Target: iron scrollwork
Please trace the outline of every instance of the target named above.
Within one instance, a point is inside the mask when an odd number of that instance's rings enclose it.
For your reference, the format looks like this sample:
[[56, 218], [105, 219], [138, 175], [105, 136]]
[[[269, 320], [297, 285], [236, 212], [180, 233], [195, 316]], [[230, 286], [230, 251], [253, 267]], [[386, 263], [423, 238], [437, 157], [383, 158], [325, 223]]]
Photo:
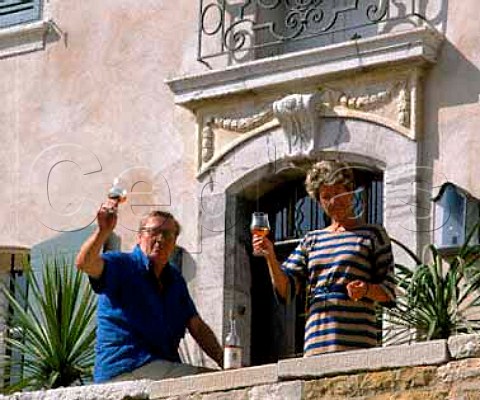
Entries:
[[[389, 21], [404, 19], [413, 15], [417, 16], [415, 3], [421, 0], [412, 0], [410, 9], [397, 7], [394, 13], [390, 12], [391, 5], [396, 4], [395, 0], [273, 0], [200, 0], [199, 53], [199, 60], [224, 54], [231, 54], [235, 52], [261, 48], [294, 40], [301, 40], [321, 35], [348, 31], [350, 36], [346, 40], [360, 37], [356, 29]], [[212, 45], [208, 46], [209, 54], [203, 51], [206, 40], [214, 38], [218, 40], [217, 49], [212, 51]]]

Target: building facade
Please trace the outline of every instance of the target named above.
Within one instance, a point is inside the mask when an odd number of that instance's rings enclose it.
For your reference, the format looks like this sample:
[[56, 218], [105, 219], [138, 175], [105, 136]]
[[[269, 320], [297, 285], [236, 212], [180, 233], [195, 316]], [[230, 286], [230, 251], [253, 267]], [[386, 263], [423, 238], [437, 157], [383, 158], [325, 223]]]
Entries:
[[[308, 165], [318, 159], [338, 159], [357, 167], [370, 220], [383, 223], [391, 236], [417, 251], [433, 240], [436, 227], [432, 199], [441, 185], [449, 181], [479, 198], [480, 186], [476, 180], [479, 118], [480, 56], [475, 1], [436, 0], [319, 1], [291, 0], [222, 1], [212, 0], [84, 2], [35, 0], [19, 4], [10, 0], [0, 7], [0, 75], [2, 147], [1, 245], [74, 252], [91, 229], [97, 209], [115, 177], [119, 176], [129, 191], [127, 204], [122, 206], [117, 233], [125, 250], [132, 247], [139, 218], [148, 210], [161, 207], [175, 213], [182, 225], [180, 265], [201, 314], [222, 339], [229, 309], [233, 309], [239, 317], [247, 364], [258, 364], [297, 353], [295, 325], [296, 311], [277, 304], [263, 262], [251, 256], [249, 224], [252, 211], [268, 210], [278, 247], [287, 252], [305, 230], [323, 225], [321, 212], [305, 199], [301, 183]], [[188, 340], [183, 351], [192, 362], [209, 366], [209, 362]]]

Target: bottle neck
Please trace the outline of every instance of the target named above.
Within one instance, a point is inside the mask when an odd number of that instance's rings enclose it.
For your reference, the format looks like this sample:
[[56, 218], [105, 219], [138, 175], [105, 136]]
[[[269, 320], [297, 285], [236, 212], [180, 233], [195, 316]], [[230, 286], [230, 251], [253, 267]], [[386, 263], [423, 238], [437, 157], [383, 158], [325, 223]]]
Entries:
[[232, 331], [236, 328], [236, 324], [233, 310], [230, 310], [229, 313], [229, 315], [230, 331]]

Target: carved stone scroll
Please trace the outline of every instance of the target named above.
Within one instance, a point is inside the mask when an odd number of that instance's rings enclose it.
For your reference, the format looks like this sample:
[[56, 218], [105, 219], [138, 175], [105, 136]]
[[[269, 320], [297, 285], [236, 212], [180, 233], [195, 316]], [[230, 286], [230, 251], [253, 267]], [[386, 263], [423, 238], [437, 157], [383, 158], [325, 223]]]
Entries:
[[397, 121], [399, 125], [406, 127], [410, 127], [410, 94], [405, 85], [400, 89], [397, 100]]
[[306, 155], [313, 149], [314, 143], [315, 132], [318, 127], [319, 117], [316, 111], [322, 97], [320, 93], [315, 93], [311, 94], [297, 94], [289, 95], [273, 103], [273, 111], [283, 128], [288, 142], [289, 150], [289, 155]]
[[289, 156], [308, 156], [315, 147], [315, 142], [321, 133], [320, 121], [324, 118], [349, 118], [360, 119], [387, 126], [414, 140], [417, 138], [419, 116], [420, 74], [414, 70], [403, 74], [389, 77], [372, 75], [365, 80], [348, 79], [325, 84], [312, 93], [292, 94], [264, 103], [249, 115], [233, 116], [236, 112], [232, 106], [229, 116], [214, 115], [203, 116], [205, 122], [200, 132], [201, 140], [200, 169], [205, 165], [210, 164], [244, 140], [248, 140], [265, 130], [280, 125], [285, 135]]
[[242, 133], [246, 133], [264, 124], [269, 121], [273, 118], [273, 112], [271, 108], [270, 108], [254, 115], [249, 117], [237, 118], [214, 118], [211, 126], [218, 128], [222, 128], [233, 132]]
[[214, 153], [214, 133], [212, 127], [212, 121], [208, 121], [202, 131], [202, 160], [204, 163], [209, 161], [213, 157]]
[[401, 83], [397, 83], [376, 92], [368, 94], [354, 95], [349, 95], [342, 91], [333, 89], [325, 89], [322, 91], [324, 99], [324, 105], [331, 108], [338, 106], [353, 109], [365, 111], [374, 111], [379, 108], [392, 101], [396, 97], [401, 96], [400, 92], [403, 88], [404, 92], [406, 87], [405, 81]]
[[326, 88], [322, 90], [323, 98], [323, 102], [319, 104], [317, 110], [321, 113], [326, 110], [335, 110], [339, 107], [346, 109], [368, 113], [374, 119], [377, 117], [391, 121], [392, 124], [413, 131], [409, 136], [414, 137], [415, 135], [414, 131], [416, 127], [412, 126], [412, 116], [413, 110], [419, 105], [412, 103], [412, 92], [416, 89], [413, 85], [417, 83], [412, 79], [406, 79], [384, 84], [384, 88], [378, 88], [374, 91], [366, 86], [363, 90], [368, 93], [352, 94], [348, 88]]

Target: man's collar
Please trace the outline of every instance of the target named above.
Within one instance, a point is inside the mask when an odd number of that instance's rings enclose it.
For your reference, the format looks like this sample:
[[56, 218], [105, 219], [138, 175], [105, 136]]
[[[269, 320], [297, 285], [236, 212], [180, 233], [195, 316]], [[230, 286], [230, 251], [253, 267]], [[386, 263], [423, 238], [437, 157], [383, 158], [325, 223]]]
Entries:
[[150, 261], [147, 255], [143, 252], [138, 244], [134, 247], [133, 252], [133, 254], [140, 259], [143, 267], [148, 271], [150, 268]]
[[[152, 265], [147, 255], [143, 252], [138, 244], [134, 247], [133, 252], [136, 256], [140, 258], [142, 265], [145, 269], [145, 271], [152, 275], [152, 277], [155, 277], [154, 270]], [[162, 271], [160, 275], [160, 279], [164, 285], [168, 285], [172, 278], [170, 268], [171, 270], [171, 266], [169, 262], [167, 262]]]

